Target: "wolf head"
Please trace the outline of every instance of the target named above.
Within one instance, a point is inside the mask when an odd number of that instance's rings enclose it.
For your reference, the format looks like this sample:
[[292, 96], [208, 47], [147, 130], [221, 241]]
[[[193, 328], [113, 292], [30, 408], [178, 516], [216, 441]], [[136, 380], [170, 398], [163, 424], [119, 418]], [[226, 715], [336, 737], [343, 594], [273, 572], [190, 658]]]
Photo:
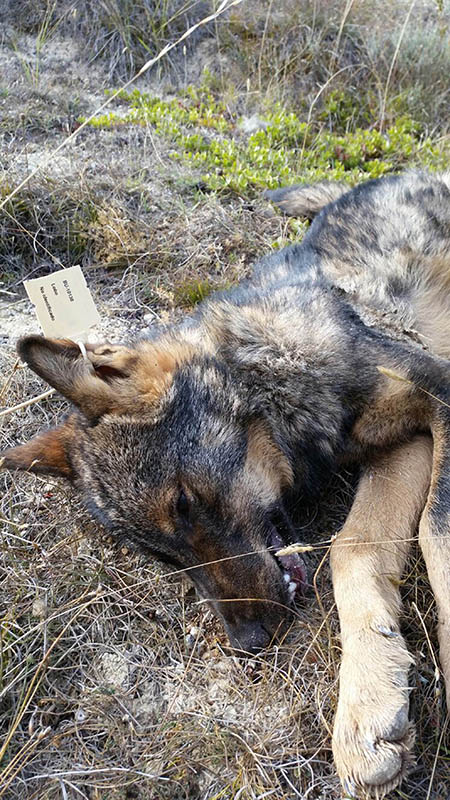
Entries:
[[85, 360], [74, 342], [31, 336], [19, 341], [19, 355], [39, 375], [70, 400], [76, 408], [62, 424], [5, 453], [2, 466], [66, 477], [74, 485], [86, 507], [111, 533], [180, 570], [184, 569], [223, 620], [234, 649], [255, 653], [268, 645], [282, 630], [293, 594], [305, 583], [305, 569], [299, 556], [275, 557], [274, 552], [294, 537], [281, 498], [294, 479], [289, 461], [276, 443], [267, 421], [250, 413], [246, 392], [221, 361], [175, 337], [140, 343], [134, 348], [109, 345], [89, 346]]

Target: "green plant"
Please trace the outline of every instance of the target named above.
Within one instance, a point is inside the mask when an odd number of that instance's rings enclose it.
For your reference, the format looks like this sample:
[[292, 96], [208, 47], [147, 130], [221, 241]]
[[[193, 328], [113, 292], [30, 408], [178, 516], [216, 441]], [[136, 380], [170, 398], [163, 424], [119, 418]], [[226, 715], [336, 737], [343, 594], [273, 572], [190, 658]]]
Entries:
[[215, 288], [211, 282], [207, 280], [200, 280], [196, 281], [189, 281], [175, 286], [174, 295], [175, 304], [182, 307], [193, 307], [205, 299]]
[[[301, 120], [299, 115], [276, 104], [267, 109], [261, 129], [248, 136], [240, 133], [223, 102], [215, 98], [208, 89], [189, 87], [181, 98], [167, 101], [137, 90], [121, 94], [121, 99], [129, 108], [121, 117], [113, 111], [90, 122], [95, 127], [110, 127], [128, 125], [148, 125], [160, 136], [170, 140], [176, 145], [170, 154], [170, 158], [177, 160], [200, 172], [202, 182], [208, 190], [227, 191], [249, 197], [265, 189], [296, 181], [343, 180], [353, 184], [363, 179], [376, 178], [408, 165], [419, 164], [432, 169], [445, 165], [445, 149], [434, 144], [431, 139], [423, 134], [421, 127], [406, 115], [399, 115], [396, 121], [383, 132], [374, 127], [358, 127], [344, 135], [327, 131], [315, 124]], [[341, 124], [351, 115], [352, 103], [343, 92], [329, 94], [324, 114], [339, 116]]]

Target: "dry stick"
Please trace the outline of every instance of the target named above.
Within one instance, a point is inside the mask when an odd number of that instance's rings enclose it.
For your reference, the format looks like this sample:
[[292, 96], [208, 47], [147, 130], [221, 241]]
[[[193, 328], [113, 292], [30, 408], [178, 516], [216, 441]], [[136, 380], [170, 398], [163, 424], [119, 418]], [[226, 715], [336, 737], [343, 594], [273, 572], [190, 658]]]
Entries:
[[31, 398], [16, 405], [0, 411], [0, 418], [21, 409], [29, 406], [41, 400], [54, 394], [57, 391], [53, 388], [48, 390], [33, 398]]
[[382, 374], [391, 379], [408, 384], [415, 387], [425, 394], [443, 405], [448, 408], [450, 408], [449, 404], [443, 400], [426, 389], [400, 374], [393, 370], [379, 365], [375, 368]]
[[[428, 646], [435, 669], [435, 695], [438, 695], [439, 691], [440, 671], [433, 647], [422, 615], [415, 602], [413, 602], [412, 606], [417, 614], [425, 634]], [[437, 761], [439, 757], [442, 742], [450, 716], [448, 712], [444, 721], [436, 751], [431, 775], [427, 793], [426, 800], [430, 800], [431, 792], [437, 765]]]
[[393, 71], [404, 35], [416, 0], [412, 0], [406, 17], [399, 36], [397, 44], [390, 66], [384, 92], [380, 116], [380, 131], [383, 131], [384, 120], [387, 100], [387, 95]]
[[9, 778], [6, 779], [6, 783], [0, 786], [0, 797], [2, 797], [17, 775], [24, 767], [28, 762], [30, 756], [40, 743], [52, 730], [51, 726], [49, 726], [37, 732], [33, 735], [31, 739], [26, 742], [8, 765], [5, 771], [10, 773]]
[[330, 65], [330, 71], [333, 70], [337, 59], [338, 53], [339, 48], [345, 24], [355, 1], [356, 0], [347, 0], [346, 6], [343, 13], [337, 37], [335, 46]]
[[272, 11], [273, 1], [274, 0], [270, 0], [269, 6], [267, 11], [263, 33], [261, 42], [259, 58], [258, 63], [258, 84], [259, 92], [262, 93], [262, 83], [261, 79], [263, 51], [264, 49], [267, 32], [269, 20]]
[[45, 780], [57, 777], [77, 777], [83, 775], [88, 776], [115, 773], [122, 773], [135, 775], [150, 779], [158, 778], [158, 781], [171, 782], [176, 781], [166, 777], [153, 774], [149, 772], [144, 772], [133, 768], [109, 766], [104, 768], [89, 767], [72, 770], [60, 771], [52, 773], [48, 773], [39, 775], [33, 775], [24, 779], [24, 782], [30, 782], [36, 780]]
[[232, 7], [240, 4], [244, 0], [222, 0], [218, 9], [189, 28], [174, 42], [165, 46], [155, 57], [146, 62], [140, 70], [120, 88], [115, 91], [88, 117], [84, 121], [80, 126], [67, 137], [33, 170], [16, 187], [0, 204], [0, 210], [28, 183], [30, 179], [36, 175], [39, 171], [48, 165], [55, 155], [77, 136], [88, 124], [116, 98], [151, 67], [158, 62], [168, 53], [183, 41], [189, 37], [194, 31], [206, 24], [216, 19], [226, 11]]
[[430, 800], [432, 787], [434, 780], [437, 764], [438, 759], [441, 752], [441, 747], [444, 735], [446, 731], [450, 716], [450, 711], [446, 717], [442, 729], [437, 746], [431, 775], [427, 793], [425, 800]]
[[[304, 544], [297, 545], [291, 545], [281, 551], [276, 552], [302, 553], [306, 550], [316, 552], [325, 548], [328, 550], [333, 542], [335, 548], [355, 547], [359, 546], [366, 547], [367, 541], [358, 541], [353, 538], [349, 538], [340, 542], [334, 543], [335, 535], [329, 539], [316, 545], [306, 547]], [[183, 574], [202, 567], [242, 558], [258, 554], [262, 554], [274, 551], [275, 547], [270, 547], [225, 557], [206, 562], [190, 567], [174, 570], [163, 574], [161, 577], [165, 578]], [[411, 543], [417, 541], [417, 535], [412, 537], [385, 539], [370, 542], [371, 545], [384, 545], [388, 543]], [[432, 541], [434, 537], [426, 537], [423, 541]], [[440, 539], [450, 538], [450, 535], [442, 535]]]
[[329, 621], [329, 613], [325, 612], [318, 587], [317, 581], [320, 573], [331, 550], [332, 544], [330, 544], [323, 556], [321, 560], [319, 565], [316, 570], [313, 577], [313, 585], [314, 591], [318, 605], [322, 614], [323, 619], [327, 629], [328, 636], [328, 640], [331, 641], [332, 639], [332, 633]]
[[411, 603], [419, 619], [421, 624], [424, 631], [428, 646], [435, 670], [434, 678], [436, 686], [434, 691], [437, 692], [440, 679], [440, 671], [435, 653], [426, 627], [425, 622], [421, 613], [415, 602]]

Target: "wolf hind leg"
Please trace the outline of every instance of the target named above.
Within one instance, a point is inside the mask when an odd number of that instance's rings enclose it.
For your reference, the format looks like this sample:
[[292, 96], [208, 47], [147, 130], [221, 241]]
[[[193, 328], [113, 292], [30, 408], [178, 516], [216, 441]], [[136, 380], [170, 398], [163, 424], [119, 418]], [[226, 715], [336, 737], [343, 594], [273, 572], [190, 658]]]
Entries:
[[312, 220], [325, 206], [335, 201], [344, 194], [350, 191], [351, 187], [347, 185], [334, 182], [323, 181], [316, 184], [308, 185], [299, 184], [274, 190], [267, 190], [263, 195], [277, 205], [285, 213], [291, 216], [297, 217], [301, 217]]
[[401, 604], [398, 587], [411, 541], [425, 503], [431, 475], [432, 445], [429, 437], [420, 436], [378, 458], [362, 476], [353, 506], [344, 527], [333, 543], [331, 557], [334, 591], [340, 619], [343, 654], [339, 677], [340, 693], [333, 733], [333, 751], [337, 770], [346, 791], [379, 798], [399, 784], [413, 759], [414, 728], [408, 717], [410, 688], [408, 678], [411, 659], [399, 630]]

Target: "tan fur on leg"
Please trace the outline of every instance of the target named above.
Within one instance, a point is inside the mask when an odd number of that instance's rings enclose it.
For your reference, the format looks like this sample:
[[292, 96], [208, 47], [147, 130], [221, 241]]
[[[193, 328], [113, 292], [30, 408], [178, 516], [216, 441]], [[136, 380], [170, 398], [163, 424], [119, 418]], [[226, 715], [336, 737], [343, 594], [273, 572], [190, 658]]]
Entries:
[[340, 674], [340, 694], [333, 735], [333, 750], [337, 769], [346, 790], [380, 798], [399, 783], [412, 760], [411, 751], [414, 739], [414, 729], [408, 718], [409, 699], [408, 672], [411, 660], [399, 630], [398, 620], [401, 607], [398, 585], [404, 566], [411, 539], [415, 532], [419, 516], [424, 506], [430, 480], [432, 452], [431, 441], [426, 437], [417, 437], [413, 442], [399, 447], [378, 460], [362, 477], [353, 507], [344, 527], [332, 546], [333, 585], [341, 623], [343, 656]]

